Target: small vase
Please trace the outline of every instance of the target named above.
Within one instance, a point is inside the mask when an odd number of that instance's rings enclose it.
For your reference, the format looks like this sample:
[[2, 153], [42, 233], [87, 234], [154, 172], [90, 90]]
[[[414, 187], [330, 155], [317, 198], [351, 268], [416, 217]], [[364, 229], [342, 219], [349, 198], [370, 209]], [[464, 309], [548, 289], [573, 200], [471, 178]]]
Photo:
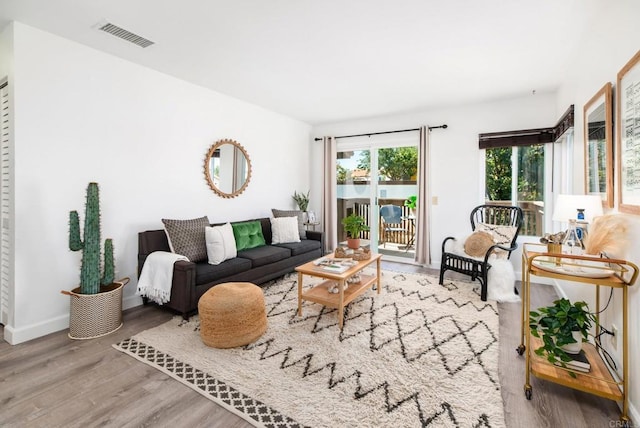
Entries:
[[[551, 243], [551, 242], [547, 244], [547, 251], [548, 253], [557, 254], [562, 254], [562, 244], [556, 243]], [[554, 260], [556, 265], [560, 265], [561, 259], [562, 258], [557, 257], [552, 259]]]
[[577, 354], [581, 351], [582, 347], [582, 333], [579, 331], [574, 331], [573, 330], [572, 335], [576, 343], [572, 343], [565, 345], [561, 347], [566, 353], [571, 354]]

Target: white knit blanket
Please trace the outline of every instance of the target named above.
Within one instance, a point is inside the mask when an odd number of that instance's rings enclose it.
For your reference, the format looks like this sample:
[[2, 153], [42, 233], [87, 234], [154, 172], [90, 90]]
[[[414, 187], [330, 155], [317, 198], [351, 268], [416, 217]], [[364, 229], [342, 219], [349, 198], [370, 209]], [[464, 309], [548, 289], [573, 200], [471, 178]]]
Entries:
[[142, 271], [137, 286], [137, 294], [146, 298], [161, 305], [170, 301], [174, 262], [183, 260], [188, 261], [188, 257], [173, 253], [160, 251], [156, 251], [148, 255], [143, 266]]

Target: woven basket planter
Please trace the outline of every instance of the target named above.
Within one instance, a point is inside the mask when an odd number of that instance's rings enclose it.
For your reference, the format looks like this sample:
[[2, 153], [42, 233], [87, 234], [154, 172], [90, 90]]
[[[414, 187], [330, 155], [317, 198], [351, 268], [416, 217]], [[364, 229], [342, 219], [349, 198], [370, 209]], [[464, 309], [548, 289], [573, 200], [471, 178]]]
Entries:
[[124, 287], [129, 281], [129, 277], [115, 282], [107, 286], [101, 286], [100, 292], [96, 294], [79, 294], [80, 288], [75, 288], [71, 292], [63, 291], [70, 296], [70, 319], [69, 332], [68, 336], [72, 339], [91, 339], [107, 335], [116, 331], [122, 326], [122, 296]]

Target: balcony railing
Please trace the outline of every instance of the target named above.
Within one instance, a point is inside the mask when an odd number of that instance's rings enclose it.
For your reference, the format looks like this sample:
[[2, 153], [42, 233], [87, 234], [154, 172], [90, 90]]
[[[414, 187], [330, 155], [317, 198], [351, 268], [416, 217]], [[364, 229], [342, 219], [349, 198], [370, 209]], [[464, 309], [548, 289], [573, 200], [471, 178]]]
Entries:
[[[408, 218], [411, 214], [410, 209], [404, 206], [405, 199], [378, 199], [380, 206], [387, 205], [396, 205], [401, 207], [403, 220], [400, 226], [405, 231], [394, 231], [387, 234], [385, 238], [387, 243], [394, 243], [402, 245], [406, 245], [411, 240], [415, 233], [415, 222]], [[371, 227], [370, 221], [371, 207], [368, 199], [355, 200], [353, 199], [338, 199], [338, 210], [339, 214], [338, 223], [338, 233], [339, 241], [345, 241], [347, 236], [341, 223], [341, 219], [353, 213], [364, 218], [368, 226]], [[382, 217], [378, 214], [378, 223], [379, 227], [378, 236], [381, 241], [383, 236], [383, 224]], [[371, 232], [362, 232], [359, 238], [371, 240]]]
[[[544, 232], [544, 203], [541, 201], [518, 201], [518, 206], [523, 210], [523, 224], [519, 235], [532, 236], [542, 236]], [[493, 205], [512, 206], [512, 201], [487, 201], [484, 203]]]
[[[520, 201], [518, 204], [523, 211], [523, 225], [519, 235], [536, 236], [543, 236], [544, 214], [543, 206], [541, 201]], [[341, 223], [341, 219], [353, 213], [364, 218], [370, 228], [370, 222], [371, 206], [368, 199], [338, 199], [338, 211], [339, 215], [337, 227], [339, 242], [346, 240], [347, 236]], [[401, 226], [405, 231], [397, 231], [391, 232], [386, 235], [386, 242], [404, 245], [411, 240], [415, 233], [415, 222], [407, 218], [411, 214], [409, 208], [404, 206], [404, 199], [379, 199], [379, 205], [396, 205], [401, 207], [403, 219]], [[487, 204], [510, 206], [512, 201], [486, 201]], [[383, 225], [382, 218], [378, 215], [379, 232], [378, 234], [380, 241], [383, 236]], [[359, 238], [370, 240], [371, 236], [371, 232], [362, 232]], [[461, 225], [461, 230], [467, 231], [470, 225]]]

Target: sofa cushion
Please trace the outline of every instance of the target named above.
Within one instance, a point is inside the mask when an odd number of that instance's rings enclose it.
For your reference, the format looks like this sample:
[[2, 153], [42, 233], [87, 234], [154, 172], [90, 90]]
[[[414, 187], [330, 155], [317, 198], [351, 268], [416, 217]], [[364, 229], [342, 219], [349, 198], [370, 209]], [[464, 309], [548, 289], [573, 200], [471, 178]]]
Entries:
[[188, 257], [189, 261], [196, 263], [202, 261], [207, 261], [207, 253], [205, 235], [205, 228], [210, 224], [207, 215], [199, 218], [186, 220], [182, 220], [162, 219], [168, 238], [172, 252]]
[[262, 226], [260, 221], [252, 221], [248, 222], [232, 223], [233, 233], [235, 238], [237, 251], [239, 252], [243, 250], [263, 246], [266, 244], [262, 231]]
[[253, 268], [259, 267], [285, 259], [291, 256], [291, 252], [289, 249], [270, 245], [266, 245], [262, 246], [240, 251], [238, 253], [238, 258], [242, 258], [250, 260]]
[[215, 265], [220, 264], [222, 261], [237, 257], [237, 252], [236, 245], [232, 227], [230, 223], [227, 223], [223, 225], [205, 228], [206, 244], [208, 256], [208, 262]]
[[296, 242], [300, 242], [297, 217], [279, 217], [270, 219], [271, 223], [272, 237], [271, 243], [275, 244]]
[[321, 242], [315, 240], [305, 239], [298, 242], [278, 244], [274, 244], [274, 246], [285, 248], [291, 251], [291, 255], [294, 256], [307, 253], [311, 251], [317, 250], [321, 248]]
[[251, 269], [251, 261], [245, 258], [237, 258], [238, 257], [223, 261], [219, 265], [214, 265], [206, 263], [196, 263], [196, 279], [195, 281], [197, 285], [209, 283], [217, 280], [223, 278], [243, 272]]
[[284, 210], [272, 209], [273, 216], [277, 218], [282, 217], [290, 217], [295, 216], [298, 220], [298, 228], [300, 239], [306, 239], [306, 230], [304, 224], [303, 214], [302, 211], [296, 210]]

